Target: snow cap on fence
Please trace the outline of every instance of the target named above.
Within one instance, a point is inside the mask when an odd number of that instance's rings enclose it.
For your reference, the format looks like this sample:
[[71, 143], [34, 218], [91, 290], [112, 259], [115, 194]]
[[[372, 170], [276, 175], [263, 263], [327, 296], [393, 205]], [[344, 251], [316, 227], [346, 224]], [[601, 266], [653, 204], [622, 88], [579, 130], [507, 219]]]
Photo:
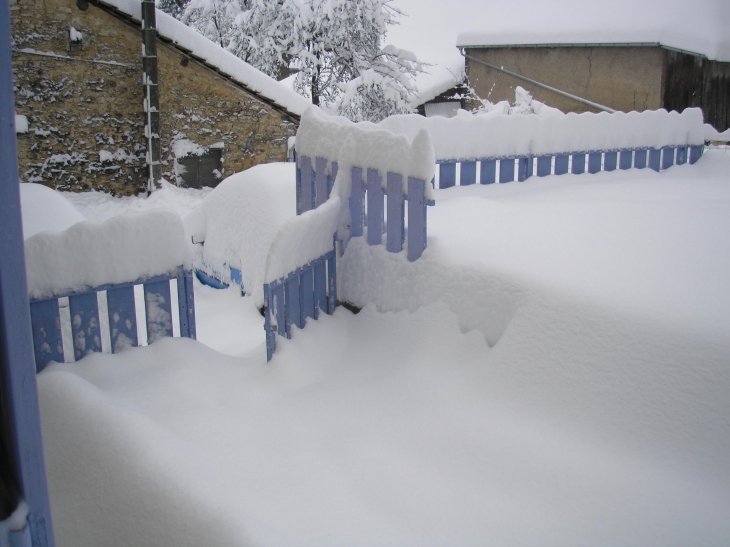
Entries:
[[180, 217], [173, 211], [161, 209], [138, 213], [127, 213], [102, 222], [80, 222], [61, 232], [41, 232], [25, 240], [25, 253], [29, 296], [34, 299], [47, 298], [109, 284], [124, 283], [168, 273], [182, 265], [186, 265], [187, 257], [183, 227]]

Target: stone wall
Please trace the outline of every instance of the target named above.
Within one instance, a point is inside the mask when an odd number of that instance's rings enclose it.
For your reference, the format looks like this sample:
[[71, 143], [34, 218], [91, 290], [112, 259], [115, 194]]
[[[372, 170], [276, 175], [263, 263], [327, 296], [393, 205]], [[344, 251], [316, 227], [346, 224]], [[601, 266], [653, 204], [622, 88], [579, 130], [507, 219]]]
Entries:
[[[663, 103], [663, 50], [659, 47], [530, 47], [506, 48], [468, 48], [466, 54], [564, 91], [617, 110], [626, 111], [636, 110], [641, 111], [661, 108]], [[469, 81], [479, 97], [494, 103], [504, 100], [513, 102], [515, 97], [514, 90], [518, 85], [530, 91], [535, 99], [566, 112], [595, 111], [591, 107], [467, 59], [466, 64]]]
[[[138, 25], [84, 0], [10, 0], [16, 112], [28, 116], [30, 132], [18, 135], [20, 176], [23, 181], [38, 182], [57, 189], [80, 191], [95, 189], [125, 196], [145, 190], [148, 176], [144, 124], [141, 49], [141, 32]], [[288, 136], [295, 135], [298, 119], [226, 79], [172, 46], [160, 43], [158, 48], [159, 62], [161, 119], [164, 177], [175, 182], [173, 142], [185, 138], [203, 146], [222, 143], [224, 176], [259, 163], [286, 160]], [[83, 50], [70, 52], [69, 30], [72, 26], [83, 35]]]

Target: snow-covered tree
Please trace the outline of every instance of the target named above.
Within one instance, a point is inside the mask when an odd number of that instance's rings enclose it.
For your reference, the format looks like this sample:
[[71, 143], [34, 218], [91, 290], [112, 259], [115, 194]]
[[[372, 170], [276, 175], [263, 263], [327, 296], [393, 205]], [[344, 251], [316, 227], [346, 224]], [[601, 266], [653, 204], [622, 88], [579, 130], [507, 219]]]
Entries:
[[185, 10], [189, 0], [157, 0], [156, 5], [157, 8], [165, 12], [178, 19], [180, 19]]

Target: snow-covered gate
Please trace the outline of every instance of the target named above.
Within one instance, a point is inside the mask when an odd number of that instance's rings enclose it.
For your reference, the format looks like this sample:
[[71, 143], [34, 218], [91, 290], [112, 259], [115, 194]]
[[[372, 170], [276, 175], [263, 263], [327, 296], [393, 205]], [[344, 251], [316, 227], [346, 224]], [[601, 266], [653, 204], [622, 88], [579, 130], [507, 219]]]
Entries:
[[276, 349], [276, 334], [291, 338], [291, 325], [303, 328], [308, 318], [317, 319], [320, 312], [333, 314], [337, 303], [337, 258], [352, 237], [366, 237], [368, 245], [385, 245], [387, 252], [400, 253], [406, 248], [408, 260], [414, 261], [421, 257], [427, 245], [427, 206], [434, 205], [431, 183], [435, 167], [433, 147], [427, 132], [421, 132], [412, 140], [374, 127], [370, 124], [354, 124], [343, 119], [326, 117], [312, 109], [303, 116], [297, 136], [296, 205], [298, 215], [282, 228], [272, 246], [267, 265], [264, 289], [267, 360], [271, 359]]

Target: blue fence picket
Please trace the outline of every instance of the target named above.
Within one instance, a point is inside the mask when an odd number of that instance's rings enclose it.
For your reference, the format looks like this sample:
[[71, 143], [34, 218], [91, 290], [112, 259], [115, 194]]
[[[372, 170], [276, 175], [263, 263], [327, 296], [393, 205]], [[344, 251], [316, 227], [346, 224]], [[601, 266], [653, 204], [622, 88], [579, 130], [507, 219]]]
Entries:
[[374, 169], [367, 169], [367, 229], [368, 227], [367, 241], [369, 245], [380, 245], [382, 241], [384, 213], [384, 193], [379, 172]]
[[333, 161], [331, 164], [331, 173], [327, 175], [327, 199], [331, 194], [331, 192], [338, 173], [338, 162]]
[[674, 165], [674, 160], [675, 148], [670, 146], [666, 146], [662, 148], [662, 170], [668, 169], [670, 167]]
[[590, 152], [588, 155], [588, 173], [594, 174], [600, 172], [601, 168], [602, 152]]
[[285, 302], [284, 286], [280, 279], [279, 280], [270, 284], [271, 302], [271, 308], [276, 325], [276, 330], [279, 335], [286, 336]]
[[476, 184], [476, 161], [465, 161], [461, 162], [460, 183], [461, 186]]
[[36, 368], [36, 372], [42, 371], [50, 361], [64, 362], [64, 357], [58, 300], [54, 297], [53, 299], [34, 302], [30, 304], [31, 321]]
[[696, 163], [699, 160], [703, 153], [703, 146], [698, 145], [696, 146], [691, 146], [689, 153], [689, 163], [692, 164]]
[[313, 261], [314, 277], [314, 302], [315, 306], [314, 313], [314, 318], [318, 319], [320, 310], [325, 312], [327, 308], [327, 287], [326, 266], [325, 261], [322, 257]]
[[265, 284], [264, 287], [265, 311], [264, 312], [265, 322], [264, 326], [266, 339], [267, 361], [271, 361], [276, 348], [276, 333], [274, 330], [273, 322], [275, 318], [272, 288], [271, 284]]
[[661, 165], [660, 166], [661, 158], [661, 149], [650, 148], [649, 151], [649, 166], [653, 171], [659, 172]]
[[300, 285], [300, 311], [302, 318], [302, 326], [308, 317], [315, 318], [314, 293], [314, 274], [312, 264], [310, 263], [301, 268], [299, 283]]
[[583, 174], [585, 171], [585, 167], [586, 153], [573, 153], [572, 156], [571, 174]]
[[301, 156], [301, 204], [299, 209], [302, 213], [311, 210], [314, 205], [314, 174], [312, 168], [312, 161], [310, 157], [306, 156]]
[[326, 201], [328, 197], [328, 183], [326, 170], [327, 166], [327, 160], [324, 158], [316, 157], [315, 164], [316, 169], [315, 174], [315, 191], [314, 208], [318, 207]]
[[296, 214], [298, 215], [302, 214], [302, 188], [301, 169], [295, 155], [295, 162], [296, 167], [295, 170], [296, 192]]
[[533, 157], [519, 157], [518, 160], [518, 181], [521, 182], [526, 180], [533, 175]]
[[[138, 343], [134, 290], [133, 286], [129, 286], [110, 290], [107, 291], [107, 303], [110, 331], [111, 349], [113, 353], [117, 353], [128, 347], [136, 347]], [[181, 336], [187, 336], [187, 322], [185, 325], [185, 334], [183, 334], [183, 326], [181, 323]]]
[[677, 165], [682, 165], [686, 163], [687, 161], [688, 151], [688, 147], [684, 146], [682, 146], [677, 148], [677, 157], [676, 161]]
[[401, 251], [405, 235], [404, 232], [404, 196], [402, 179], [402, 175], [388, 172], [387, 177], [387, 232], [386, 245], [387, 251], [396, 253]]
[[555, 175], [560, 175], [567, 174], [569, 169], [569, 160], [570, 156], [566, 154], [567, 155], [555, 155]]
[[505, 158], [500, 160], [499, 175], [499, 183], [507, 183], [514, 180], [515, 158]]
[[327, 271], [327, 285], [328, 289], [326, 314], [332, 315], [336, 309], [337, 297], [336, 266], [336, 257], [334, 251], [326, 255]]
[[173, 337], [171, 307], [170, 285], [168, 280], [144, 283], [144, 293], [147, 335], [147, 341], [149, 345], [162, 337]]
[[179, 312], [182, 321], [182, 315], [187, 314], [188, 332], [187, 336], [193, 340], [197, 340], [197, 334], [195, 310], [193, 277], [189, 270], [184, 272], [184, 278], [185, 298], [180, 298], [180, 278], [178, 278]]
[[420, 258], [426, 248], [427, 240], [427, 215], [425, 195], [425, 181], [410, 177], [408, 179], [408, 248], [407, 252], [408, 260], [412, 262]]
[[97, 298], [97, 293], [93, 292], [83, 294], [73, 295], [69, 297], [74, 353], [75, 360], [77, 361], [89, 353], [102, 351]]
[[363, 235], [363, 228], [365, 217], [365, 189], [362, 176], [362, 169], [357, 167], [353, 167], [351, 173], [352, 184], [351, 185], [350, 207], [351, 221], [351, 237], [358, 237]]
[[552, 162], [552, 156], [539, 156], [537, 159], [537, 176], [542, 177], [547, 176], [551, 174]]
[[630, 149], [620, 150], [619, 159], [619, 168], [622, 170], [626, 170], [631, 169], [632, 165], [633, 157], [633, 150]]
[[496, 159], [487, 159], [480, 162], [480, 184], [492, 184], [496, 182]]
[[456, 180], [456, 162], [444, 162], [439, 165], [439, 188], [442, 189], [451, 187], [455, 186]]
[[636, 149], [634, 153], [634, 168], [641, 169], [646, 168], [647, 164], [647, 149]]
[[291, 326], [295, 325], [299, 328], [303, 328], [304, 324], [301, 312], [300, 303], [299, 270], [288, 275], [284, 284], [285, 300], [285, 323], [286, 337], [291, 338]]
[[605, 152], [604, 161], [604, 170], [608, 172], [616, 170], [618, 163], [618, 152], [615, 151]]

